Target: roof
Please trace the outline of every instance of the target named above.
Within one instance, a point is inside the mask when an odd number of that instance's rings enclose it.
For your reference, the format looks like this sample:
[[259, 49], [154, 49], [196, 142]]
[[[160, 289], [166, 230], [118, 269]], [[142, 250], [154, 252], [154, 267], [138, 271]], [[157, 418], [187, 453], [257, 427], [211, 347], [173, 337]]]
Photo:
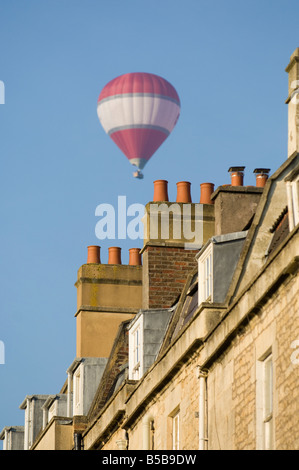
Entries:
[[285, 183], [288, 177], [298, 171], [299, 165], [299, 153], [294, 152], [268, 180], [265, 187], [259, 203], [246, 240], [231, 284], [229, 296], [231, 301], [245, 288], [264, 265], [270, 254], [273, 255], [285, 239], [289, 233], [287, 211], [286, 213], [287, 199], [287, 195]]
[[128, 357], [128, 329], [127, 329], [130, 319], [121, 323], [116, 337], [102, 377], [98, 388], [88, 414], [88, 419], [94, 419], [112, 395], [117, 390], [127, 377]]
[[197, 266], [188, 277], [178, 301], [176, 306], [173, 311], [172, 317], [170, 320], [168, 328], [164, 338], [164, 340], [160, 349], [159, 355], [161, 355], [164, 351], [177, 336], [182, 328], [191, 320], [198, 306], [198, 277]]

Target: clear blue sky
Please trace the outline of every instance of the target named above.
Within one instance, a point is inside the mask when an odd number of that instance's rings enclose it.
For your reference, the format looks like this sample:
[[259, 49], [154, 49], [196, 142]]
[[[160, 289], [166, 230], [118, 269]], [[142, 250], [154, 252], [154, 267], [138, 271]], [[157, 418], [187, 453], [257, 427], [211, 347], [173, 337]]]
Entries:
[[[88, 244], [101, 244], [103, 262], [107, 262], [107, 246], [120, 245], [123, 249], [123, 262], [128, 263], [127, 250], [137, 244], [130, 240], [98, 240], [95, 235], [95, 209], [100, 202], [116, 205], [118, 195], [126, 195], [128, 204], [152, 201], [154, 179], [168, 179], [170, 199], [175, 199], [177, 181], [191, 181], [193, 201], [199, 201], [201, 182], [213, 182], [216, 186], [229, 183], [228, 167], [235, 165], [246, 165], [245, 184], [254, 184], [253, 169], [266, 166], [274, 172], [287, 157], [287, 75], [284, 70], [294, 49], [298, 46], [298, 0], [158, 0], [50, 0], [0, 0], [0, 43], [1, 47], [0, 78], [5, 84], [5, 105], [0, 105], [1, 211], [1, 239], [0, 248], [1, 270], [0, 339], [5, 345], [5, 364], [0, 366], [0, 431], [6, 426], [24, 424], [24, 413], [19, 406], [27, 394], [57, 394], [67, 377], [66, 370], [75, 357], [76, 278], [78, 269], [86, 260]], [[164, 77], [174, 85], [181, 99], [181, 116], [172, 134], [153, 157], [144, 171], [145, 177], [142, 181], [133, 179], [131, 165], [101, 128], [96, 112], [97, 98], [104, 85], [117, 75], [135, 71], [155, 73]]]

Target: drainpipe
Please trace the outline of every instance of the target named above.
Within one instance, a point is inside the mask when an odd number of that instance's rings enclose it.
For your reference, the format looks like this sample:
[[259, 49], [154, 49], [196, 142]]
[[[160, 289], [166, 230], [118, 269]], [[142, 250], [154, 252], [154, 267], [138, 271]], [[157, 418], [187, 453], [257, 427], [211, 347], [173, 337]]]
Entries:
[[206, 426], [207, 401], [206, 394], [207, 371], [202, 370], [198, 365], [197, 371], [197, 375], [199, 380], [199, 450], [206, 450], [208, 441], [207, 437]]
[[75, 432], [74, 435], [74, 450], [78, 451], [79, 450], [83, 450], [82, 439], [82, 434], [79, 432]]

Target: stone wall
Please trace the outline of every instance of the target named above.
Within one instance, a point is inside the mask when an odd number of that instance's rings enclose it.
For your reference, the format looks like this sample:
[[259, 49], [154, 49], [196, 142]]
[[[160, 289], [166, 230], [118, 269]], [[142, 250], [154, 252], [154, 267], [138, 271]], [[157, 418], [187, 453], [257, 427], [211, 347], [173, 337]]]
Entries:
[[[273, 394], [274, 444], [275, 449], [299, 449], [299, 405], [299, 307], [298, 303], [299, 279], [298, 273], [287, 280], [252, 318], [242, 325], [220, 356], [215, 359], [209, 369], [207, 384], [208, 418], [208, 450], [253, 450], [261, 447], [261, 441], [258, 420], [258, 363], [270, 349], [273, 357], [273, 370], [274, 390]], [[180, 449], [198, 450], [198, 429], [199, 421], [198, 414], [199, 382], [196, 372], [200, 359], [200, 351], [197, 350], [164, 387], [153, 396], [149, 404], [128, 429], [129, 439], [129, 449], [144, 449], [143, 433], [146, 421], [154, 420], [154, 449], [163, 450], [172, 449], [172, 416], [176, 411], [180, 411]], [[111, 449], [116, 446], [118, 433], [109, 440], [103, 449]]]
[[299, 305], [298, 297], [299, 287], [299, 278], [298, 274], [281, 287], [268, 301], [260, 312], [256, 315], [240, 330], [224, 353], [217, 360], [210, 369], [208, 379], [209, 433], [209, 449], [229, 449], [236, 450], [255, 449], [261, 446], [258, 427], [257, 406], [258, 363], [267, 351], [272, 351], [273, 361], [273, 372], [274, 390], [273, 394], [274, 436], [274, 446], [276, 450], [299, 449], [299, 431], [298, 427], [299, 417]]
[[278, 355], [276, 364], [277, 410], [278, 415], [275, 422], [276, 432], [276, 448], [282, 450], [290, 449], [299, 450], [299, 431], [298, 427], [299, 419], [299, 301], [298, 297], [299, 291], [299, 274], [286, 285], [280, 297], [277, 301], [273, 300], [273, 308], [276, 314], [281, 313], [277, 318], [277, 329]]

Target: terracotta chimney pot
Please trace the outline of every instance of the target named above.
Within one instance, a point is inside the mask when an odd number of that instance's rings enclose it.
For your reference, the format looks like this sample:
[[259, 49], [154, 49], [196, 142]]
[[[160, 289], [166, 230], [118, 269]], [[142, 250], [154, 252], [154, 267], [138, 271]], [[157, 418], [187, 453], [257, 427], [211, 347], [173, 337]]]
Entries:
[[90, 263], [100, 264], [101, 263], [100, 256], [100, 246], [88, 246], [87, 248], [88, 252], [87, 257], [87, 261], [88, 265]]
[[242, 172], [233, 172], [231, 175], [231, 185], [234, 186], [243, 186], [243, 181], [244, 177]]
[[202, 183], [200, 186], [201, 188], [200, 203], [205, 204], [214, 204], [214, 201], [211, 200], [211, 195], [214, 191], [214, 184], [212, 183]]
[[232, 167], [228, 170], [231, 174], [231, 186], [243, 186], [244, 172], [245, 167]]
[[264, 187], [268, 179], [268, 174], [270, 170], [271, 169], [260, 168], [258, 168], [254, 170], [254, 172], [256, 175], [256, 187]]
[[132, 248], [130, 249], [129, 250], [129, 265], [133, 265], [137, 266], [142, 265], [141, 258], [140, 248]]
[[166, 180], [157, 180], [155, 181], [154, 182], [154, 194], [153, 201], [168, 201], [168, 181]]
[[121, 261], [121, 248], [119, 247], [109, 247], [108, 250], [109, 255], [108, 258], [108, 264], [122, 264]]
[[186, 181], [182, 181], [177, 183], [177, 195], [176, 202], [185, 203], [190, 203], [192, 202], [191, 195], [191, 183]]

